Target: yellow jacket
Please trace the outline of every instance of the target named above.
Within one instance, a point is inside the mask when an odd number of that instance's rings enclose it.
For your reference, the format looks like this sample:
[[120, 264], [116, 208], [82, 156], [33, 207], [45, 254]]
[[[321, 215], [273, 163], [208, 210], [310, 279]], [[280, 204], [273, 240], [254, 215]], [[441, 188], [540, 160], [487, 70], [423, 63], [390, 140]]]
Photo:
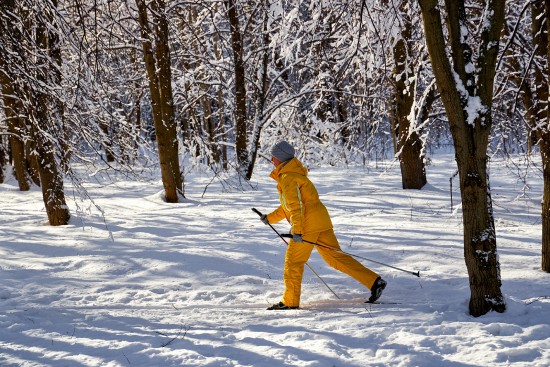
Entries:
[[270, 223], [275, 223], [285, 218], [292, 226], [291, 233], [296, 234], [306, 234], [316, 232], [320, 232], [333, 228], [332, 223], [327, 210], [320, 200], [316, 189], [312, 182], [307, 178], [307, 170], [297, 158], [294, 158], [281, 164], [271, 172], [270, 176], [278, 182], [277, 189], [279, 193], [281, 205], [266, 217]]

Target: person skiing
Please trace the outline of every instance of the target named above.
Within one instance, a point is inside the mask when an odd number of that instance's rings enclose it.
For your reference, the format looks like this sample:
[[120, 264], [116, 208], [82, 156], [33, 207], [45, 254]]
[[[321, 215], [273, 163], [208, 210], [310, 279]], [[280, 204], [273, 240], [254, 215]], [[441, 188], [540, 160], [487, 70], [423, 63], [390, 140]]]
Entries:
[[285, 218], [290, 223], [292, 236], [290, 240], [286, 251], [284, 269], [284, 279], [285, 289], [281, 301], [267, 308], [269, 310], [286, 310], [299, 308], [300, 302], [301, 288], [304, 266], [310, 255], [316, 242], [318, 251], [324, 260], [332, 267], [351, 276], [369, 289], [371, 293], [368, 302], [374, 302], [380, 297], [387, 283], [376, 273], [365, 267], [351, 256], [342, 252], [334, 232], [332, 223], [328, 211], [319, 198], [317, 190], [311, 181], [307, 178], [308, 171], [295, 156], [295, 149], [287, 141], [280, 141], [271, 148], [271, 161], [275, 167], [269, 176], [276, 181], [281, 205], [271, 213], [262, 215], [261, 219], [266, 225], [276, 223]]

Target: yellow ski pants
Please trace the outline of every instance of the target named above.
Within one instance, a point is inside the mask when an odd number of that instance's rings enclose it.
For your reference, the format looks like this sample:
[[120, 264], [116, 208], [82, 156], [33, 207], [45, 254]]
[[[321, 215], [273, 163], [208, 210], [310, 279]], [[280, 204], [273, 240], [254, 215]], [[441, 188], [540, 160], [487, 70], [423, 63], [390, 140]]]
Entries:
[[307, 262], [314, 247], [316, 247], [323, 259], [332, 267], [352, 277], [369, 289], [370, 289], [379, 275], [364, 266], [352, 257], [339, 251], [341, 250], [333, 229], [321, 232], [311, 233], [303, 235], [303, 239], [318, 244], [322, 246], [315, 246], [307, 242], [299, 243], [290, 240], [286, 253], [284, 271], [284, 279], [285, 289], [282, 300], [285, 305], [292, 307], [298, 307], [300, 302], [301, 286], [305, 263]]

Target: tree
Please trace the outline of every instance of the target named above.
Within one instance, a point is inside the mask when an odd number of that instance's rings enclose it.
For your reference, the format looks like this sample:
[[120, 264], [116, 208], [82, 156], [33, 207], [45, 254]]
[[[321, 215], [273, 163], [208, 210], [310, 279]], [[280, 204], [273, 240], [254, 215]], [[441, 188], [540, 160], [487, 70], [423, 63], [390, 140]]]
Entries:
[[[544, 190], [542, 205], [542, 270], [546, 272], [550, 272], [550, 108], [548, 104], [548, 99], [546, 99], [546, 114], [545, 123], [543, 119], [540, 124], [539, 135], [538, 134], [543, 166]], [[550, 83], [547, 82], [550, 80], [550, 0], [545, 0], [544, 12], [540, 18], [545, 19], [546, 27], [546, 32], [541, 28], [539, 33], [540, 37], [539, 45], [541, 49], [546, 49], [546, 54], [547, 58], [546, 63], [546, 96], [550, 96]], [[546, 33], [545, 45], [542, 34]], [[537, 12], [534, 14], [541, 14]]]
[[[438, 87], [448, 117], [455, 148], [455, 156], [459, 172], [464, 226], [464, 248], [466, 265], [468, 270], [471, 294], [469, 309], [471, 315], [480, 316], [490, 311], [505, 312], [506, 306], [501, 290], [500, 266], [497, 254], [497, 245], [487, 164], [487, 154], [488, 140], [492, 123], [491, 115], [495, 69], [499, 48], [499, 41], [504, 21], [505, 0], [487, 0], [483, 9], [475, 7], [467, 12], [464, 0], [446, 0], [444, 8], [447, 12], [446, 18], [450, 59], [447, 53], [447, 42], [445, 38], [438, 0], [419, 0], [421, 10], [426, 41]], [[477, 53], [468, 36], [479, 33]], [[473, 25], [479, 27], [474, 34], [469, 27]]]
[[[398, 16], [401, 20], [400, 29], [393, 50], [395, 90], [393, 98], [394, 132], [394, 137], [397, 141], [396, 148], [396, 154], [399, 159], [402, 177], [402, 189], [420, 189], [427, 183], [424, 159], [424, 143], [420, 137], [415, 111], [415, 92], [418, 75], [418, 68], [413, 60], [414, 54], [413, 23], [412, 0], [402, 0], [397, 8]], [[430, 99], [424, 98], [422, 105], [425, 106], [430, 103]], [[430, 86], [428, 92], [433, 94]], [[428, 117], [424, 114], [421, 118]]]
[[174, 79], [184, 81], [182, 90], [175, 89], [175, 104], [183, 109], [178, 113], [182, 125], [185, 147], [191, 152], [190, 156], [197, 161], [207, 163], [215, 173], [227, 167], [227, 146], [223, 143], [226, 139], [224, 100], [223, 92], [227, 92], [223, 81], [229, 79], [224, 76], [230, 74], [229, 68], [222, 67], [222, 54], [219, 49], [220, 35], [216, 28], [215, 17], [225, 18], [225, 10], [221, 14], [219, 8], [225, 9], [225, 5], [221, 2], [215, 4], [209, 9], [198, 3], [193, 5], [181, 4], [173, 9], [177, 16], [172, 20], [176, 32], [173, 48], [178, 57], [174, 58]]
[[[40, 7], [33, 6], [25, 1], [12, 1], [2, 2], [2, 34], [5, 41], [0, 59], [0, 75], [6, 116], [8, 117], [8, 129], [17, 179], [21, 190], [28, 190], [31, 176], [41, 187], [48, 220], [51, 225], [64, 225], [69, 223], [70, 215], [65, 199], [63, 178], [58, 159], [62, 154], [60, 136], [62, 130], [63, 108], [59, 95], [61, 87], [61, 43], [59, 37], [59, 21], [57, 9], [57, 0], [52, 0]], [[38, 175], [34, 176], [35, 170]]]
[[230, 29], [233, 58], [235, 97], [235, 110], [234, 114], [235, 122], [235, 141], [238, 170], [243, 172], [248, 162], [247, 135], [246, 93], [245, 80], [245, 69], [243, 53], [243, 38], [239, 24], [239, 17], [235, 0], [226, 0], [227, 13]]
[[4, 138], [1, 133], [0, 136], [0, 183], [4, 183], [5, 178], [4, 175], [4, 171], [6, 164], [6, 155], [5, 142]]
[[[514, 98], [504, 101], [509, 104], [500, 109], [507, 111], [516, 109], [515, 102], [517, 98], [521, 101], [517, 109], [523, 109], [517, 118], [524, 119], [526, 127], [527, 153], [531, 154], [531, 146], [535, 144], [539, 146], [542, 161], [543, 181], [543, 199], [541, 203], [542, 235], [542, 270], [550, 273], [550, 135], [548, 109], [548, 98], [550, 94], [548, 83], [550, 72], [548, 65], [548, 14], [544, 1], [534, 1], [515, 5], [521, 7], [514, 13], [514, 7], [511, 11], [515, 16], [507, 22], [505, 34], [508, 38], [504, 62], [506, 78], [501, 78], [503, 86], [510, 78], [514, 94]], [[530, 12], [530, 16], [522, 17]]]
[[[144, 0], [137, 0], [139, 20], [143, 42], [143, 51], [150, 91], [157, 144], [166, 201], [172, 203], [178, 202], [178, 195], [184, 195], [183, 176], [180, 170], [178, 152], [178, 143], [174, 112], [174, 107], [172, 90], [171, 65], [168, 25], [164, 0], [152, 0], [150, 4], [154, 30], [152, 32], [148, 17], [148, 8]], [[153, 50], [153, 40], [155, 46]]]
[[[15, 0], [0, 1], [0, 28], [3, 39], [4, 48], [0, 49], [0, 80], [4, 105], [4, 112], [6, 116], [7, 129], [15, 173], [15, 175], [21, 191], [26, 191], [30, 189], [30, 184], [29, 169], [26, 156], [24, 138], [28, 135], [26, 126], [22, 118], [23, 114], [23, 107], [21, 101], [21, 83], [17, 84], [14, 78], [18, 74], [15, 69], [19, 62], [9, 55], [21, 55], [22, 51], [20, 45], [22, 41], [22, 37], [17, 27], [16, 6]], [[10, 53], [10, 49], [14, 51]]]
[[57, 24], [53, 19], [57, 9], [57, 0], [51, 0], [50, 5], [37, 10], [36, 17], [36, 33], [37, 59], [35, 72], [36, 76], [36, 82], [33, 98], [36, 101], [31, 111], [31, 136], [34, 141], [39, 161], [39, 172], [43, 198], [50, 225], [65, 225], [69, 223], [70, 215], [65, 198], [63, 176], [57, 156], [60, 156], [59, 139], [54, 138], [60, 136], [62, 116], [62, 107], [58, 100], [52, 92], [59, 88], [60, 84], [61, 55]]

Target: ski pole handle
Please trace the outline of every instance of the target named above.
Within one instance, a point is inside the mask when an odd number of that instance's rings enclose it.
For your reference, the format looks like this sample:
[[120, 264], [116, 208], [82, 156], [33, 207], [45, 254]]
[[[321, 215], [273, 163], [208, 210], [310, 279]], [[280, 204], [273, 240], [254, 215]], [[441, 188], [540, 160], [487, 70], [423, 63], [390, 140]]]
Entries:
[[269, 225], [273, 228], [267, 219], [267, 216], [264, 214], [263, 214], [255, 208], [252, 208], [253, 211], [259, 215], [261, 220], [264, 224]]

